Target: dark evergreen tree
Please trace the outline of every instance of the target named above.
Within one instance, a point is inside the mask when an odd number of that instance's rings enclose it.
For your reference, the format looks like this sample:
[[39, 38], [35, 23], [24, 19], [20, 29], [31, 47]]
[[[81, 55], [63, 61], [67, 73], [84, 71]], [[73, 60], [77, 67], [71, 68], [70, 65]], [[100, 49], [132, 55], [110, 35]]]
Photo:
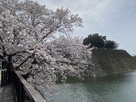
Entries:
[[94, 47], [103, 48], [104, 47], [104, 43], [106, 40], [106, 36], [102, 36], [97, 33], [93, 34], [91, 34], [86, 38], [83, 40], [83, 44], [86, 45], [92, 44], [90, 46], [90, 47]]
[[110, 49], [115, 49], [119, 46], [118, 45], [115, 41], [108, 40], [105, 44], [105, 48]]
[[107, 41], [106, 36], [98, 35], [100, 34], [97, 33], [93, 34], [88, 35], [88, 37], [83, 40], [83, 44], [85, 45], [89, 45], [90, 43], [90, 47], [104, 48], [111, 49], [115, 49], [119, 46], [118, 45], [115, 41], [108, 40]]

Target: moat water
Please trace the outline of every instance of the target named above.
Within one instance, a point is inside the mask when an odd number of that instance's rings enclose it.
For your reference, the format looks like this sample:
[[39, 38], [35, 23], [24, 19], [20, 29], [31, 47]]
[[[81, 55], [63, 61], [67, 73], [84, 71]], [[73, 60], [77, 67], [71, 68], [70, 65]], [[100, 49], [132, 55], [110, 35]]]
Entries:
[[52, 100], [56, 100], [52, 102], [136, 102], [136, 70], [134, 71], [129, 72], [113, 75], [96, 78], [92, 78], [86, 81], [87, 82], [79, 83], [72, 83], [58, 84], [58, 89], [55, 95], [52, 96]]

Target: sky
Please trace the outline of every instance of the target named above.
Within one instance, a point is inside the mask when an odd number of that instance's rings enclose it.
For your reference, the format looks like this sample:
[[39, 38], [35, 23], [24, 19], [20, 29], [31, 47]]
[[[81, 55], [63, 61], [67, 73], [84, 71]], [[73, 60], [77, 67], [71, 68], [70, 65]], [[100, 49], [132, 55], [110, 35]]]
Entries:
[[112, 40], [116, 41], [119, 45], [119, 48], [117, 49], [122, 49], [126, 50], [129, 54], [134, 55], [136, 55], [136, 43], [135, 45], [136, 39], [136, 0], [33, 0], [31, 1], [36, 1], [43, 5], [47, 5], [45, 6], [50, 9], [55, 10], [62, 7], [64, 8], [68, 8], [73, 14], [78, 14], [82, 19], [84, 28], [75, 28], [74, 32], [71, 34], [74, 36], [80, 36], [84, 38], [88, 36], [90, 34], [98, 33], [101, 35], [106, 36], [108, 40]]

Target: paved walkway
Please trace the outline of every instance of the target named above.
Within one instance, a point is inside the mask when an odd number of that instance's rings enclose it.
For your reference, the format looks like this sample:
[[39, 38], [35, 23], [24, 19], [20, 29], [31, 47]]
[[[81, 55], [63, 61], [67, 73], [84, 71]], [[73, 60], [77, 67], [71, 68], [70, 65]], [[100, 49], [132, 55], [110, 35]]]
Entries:
[[[6, 86], [1, 86], [1, 80], [0, 83], [0, 102], [15, 102], [15, 99], [13, 95], [13, 89], [11, 84], [5, 85]], [[0, 72], [0, 81], [1, 79], [1, 70]]]

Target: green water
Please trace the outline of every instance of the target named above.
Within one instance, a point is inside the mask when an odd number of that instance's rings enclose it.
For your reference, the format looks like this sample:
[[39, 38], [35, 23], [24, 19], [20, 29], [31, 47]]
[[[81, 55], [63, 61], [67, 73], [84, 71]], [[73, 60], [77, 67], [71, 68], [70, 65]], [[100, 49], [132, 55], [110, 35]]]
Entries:
[[94, 78], [87, 81], [83, 83], [74, 83], [58, 84], [59, 89], [57, 90], [56, 95], [54, 95], [52, 99], [56, 101], [54, 102], [136, 102], [136, 71], [132, 71], [134, 72], [129, 72], [116, 75], [109, 76], [98, 78]]

